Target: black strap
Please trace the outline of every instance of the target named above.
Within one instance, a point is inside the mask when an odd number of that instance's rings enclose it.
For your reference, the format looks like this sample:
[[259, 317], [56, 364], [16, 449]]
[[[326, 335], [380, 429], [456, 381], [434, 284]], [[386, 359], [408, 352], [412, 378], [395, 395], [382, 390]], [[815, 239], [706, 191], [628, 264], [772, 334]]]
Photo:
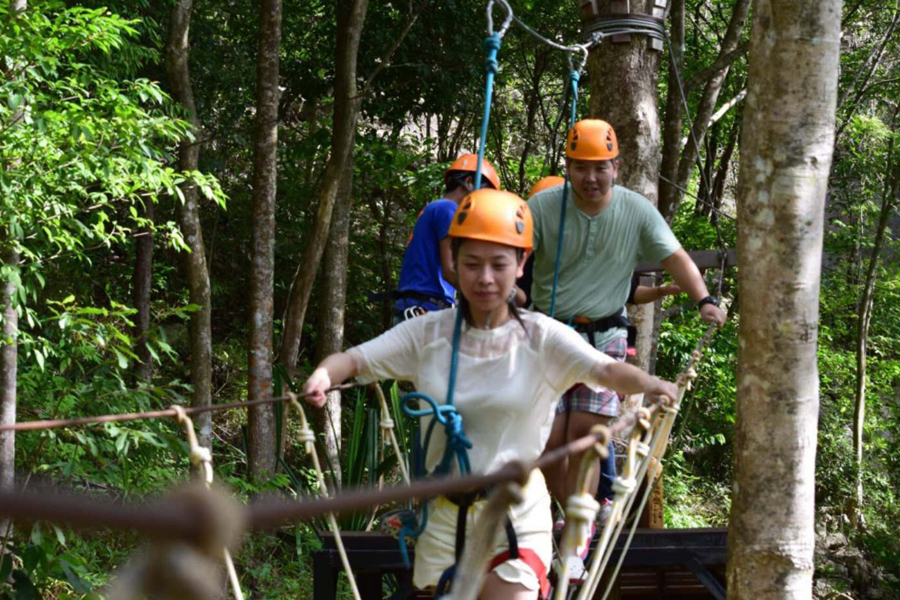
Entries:
[[470, 501], [466, 502], [464, 501], [458, 505], [455, 544], [455, 560], [458, 564], [465, 546], [466, 532], [466, 521], [469, 507], [472, 505]]
[[412, 299], [421, 302], [426, 302], [431, 303], [441, 308], [448, 308], [452, 306], [442, 298], [429, 294], [412, 290], [393, 290], [389, 291], [366, 294], [369, 302], [375, 303], [387, 300]]
[[612, 329], [622, 328], [626, 328], [632, 324], [622, 313], [621, 309], [613, 314], [593, 321], [589, 323], [573, 323], [575, 330], [581, 333], [602, 333]]
[[508, 516], [504, 525], [507, 537], [509, 547], [510, 559], [512, 560], [520, 558], [517, 539], [517, 535], [510, 518]]

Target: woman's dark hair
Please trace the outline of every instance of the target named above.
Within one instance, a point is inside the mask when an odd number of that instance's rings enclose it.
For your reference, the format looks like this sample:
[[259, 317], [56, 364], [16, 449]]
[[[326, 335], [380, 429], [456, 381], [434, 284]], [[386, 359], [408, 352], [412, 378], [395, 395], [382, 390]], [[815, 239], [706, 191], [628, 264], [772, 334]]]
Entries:
[[[475, 324], [468, 301], [460, 289], [459, 298], [459, 306], [468, 325], [474, 328]], [[527, 332], [527, 330], [515, 302], [515, 298], [507, 302], [510, 315], [512, 315]], [[462, 243], [467, 239], [455, 237], [451, 241], [451, 246], [454, 265], [458, 263], [458, 256]], [[525, 252], [523, 248], [515, 248], [517, 261], [521, 261]]]
[[[459, 170], [452, 170], [445, 173], [445, 189], [444, 193], [449, 194], [461, 187], [465, 188], [466, 179], [472, 178], [474, 182], [475, 173], [471, 171]], [[481, 180], [481, 188], [487, 188], [494, 189], [493, 183], [482, 173]]]

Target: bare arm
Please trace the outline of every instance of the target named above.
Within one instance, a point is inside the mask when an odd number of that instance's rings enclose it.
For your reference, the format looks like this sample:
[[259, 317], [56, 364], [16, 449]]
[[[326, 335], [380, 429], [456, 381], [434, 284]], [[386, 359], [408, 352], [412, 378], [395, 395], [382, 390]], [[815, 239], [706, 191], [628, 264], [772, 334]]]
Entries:
[[[699, 270], [694, 262], [683, 248], [680, 248], [671, 255], [662, 261], [662, 265], [671, 276], [677, 285], [695, 301], [699, 301], [708, 296], [709, 293]], [[700, 311], [705, 322], [714, 323], [720, 327], [725, 323], [725, 313], [718, 307], [712, 304], [705, 304]]]
[[307, 399], [313, 406], [320, 407], [325, 403], [325, 391], [334, 385], [338, 385], [348, 379], [354, 377], [358, 374], [358, 368], [355, 360], [345, 352], [333, 354], [325, 358], [305, 382], [302, 390], [304, 394], [308, 394]]
[[456, 288], [459, 288], [457, 275], [454, 267], [452, 254], [451, 239], [449, 236], [442, 239], [439, 243], [440, 257], [441, 263], [442, 275], [445, 280]]
[[677, 387], [672, 383], [650, 375], [632, 365], [620, 362], [598, 362], [591, 371], [591, 375], [598, 384], [625, 394], [631, 394], [644, 393], [651, 397], [665, 397], [671, 402], [675, 401], [677, 393]]
[[633, 299], [635, 304], [644, 304], [653, 302], [666, 296], [679, 294], [682, 290], [678, 285], [667, 285], [651, 287], [641, 285], [636, 288]]

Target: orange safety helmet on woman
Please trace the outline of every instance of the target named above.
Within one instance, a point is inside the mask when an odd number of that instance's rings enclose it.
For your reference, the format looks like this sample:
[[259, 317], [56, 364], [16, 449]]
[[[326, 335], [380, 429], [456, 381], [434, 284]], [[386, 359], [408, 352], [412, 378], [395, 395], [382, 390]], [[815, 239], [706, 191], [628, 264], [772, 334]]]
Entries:
[[[477, 169], [477, 155], [473, 154], [464, 154], [456, 159], [450, 166], [445, 173], [444, 177], [446, 185], [448, 174], [453, 171], [461, 171], [470, 172], [474, 175]], [[487, 159], [483, 159], [482, 166], [482, 176], [490, 182], [497, 191], [501, 188], [500, 179], [495, 169]]]
[[612, 160], [619, 155], [619, 150], [616, 135], [611, 125], [603, 120], [595, 119], [587, 119], [576, 122], [567, 135], [566, 156], [571, 159], [594, 161]]
[[529, 194], [529, 199], [540, 192], [550, 188], [559, 186], [565, 184], [565, 178], [558, 176], [547, 176], [538, 181], [531, 190]]
[[465, 197], [458, 208], [448, 231], [449, 236], [487, 241], [530, 250], [533, 246], [533, 218], [527, 203], [518, 196], [510, 192], [484, 188], [473, 192]]

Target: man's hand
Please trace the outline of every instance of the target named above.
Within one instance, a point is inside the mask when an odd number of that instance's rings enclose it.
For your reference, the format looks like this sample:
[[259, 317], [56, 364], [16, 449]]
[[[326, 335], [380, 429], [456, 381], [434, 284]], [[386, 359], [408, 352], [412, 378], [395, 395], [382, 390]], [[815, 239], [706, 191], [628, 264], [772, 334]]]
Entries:
[[326, 400], [325, 391], [331, 387], [331, 380], [327, 370], [321, 367], [316, 369], [304, 383], [302, 391], [308, 402], [317, 408], [321, 408], [325, 403]]
[[677, 398], [677, 387], [674, 383], [653, 377], [651, 382], [646, 388], [645, 393], [651, 400], [658, 399], [662, 399], [664, 404], [670, 406], [674, 404]]
[[700, 313], [703, 320], [708, 323], [714, 324], [718, 327], [722, 327], [725, 323], [726, 319], [726, 313], [720, 308], [712, 304], [706, 304], [700, 308]]

